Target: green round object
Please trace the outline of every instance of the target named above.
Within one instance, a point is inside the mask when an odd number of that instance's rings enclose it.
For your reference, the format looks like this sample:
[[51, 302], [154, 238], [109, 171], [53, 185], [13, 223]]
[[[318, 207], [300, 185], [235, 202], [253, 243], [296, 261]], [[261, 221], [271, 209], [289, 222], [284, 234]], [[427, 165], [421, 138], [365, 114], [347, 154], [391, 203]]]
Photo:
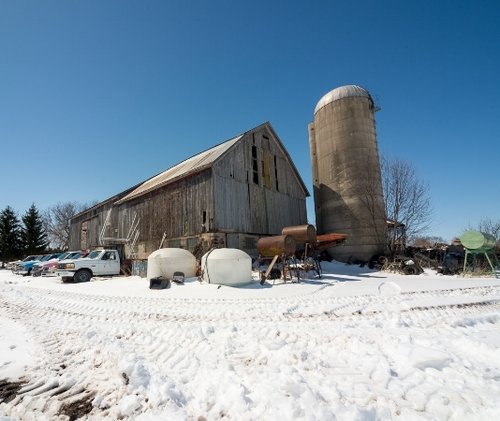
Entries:
[[463, 246], [464, 247], [470, 250], [476, 250], [481, 249], [488, 250], [494, 248], [496, 244], [496, 240], [492, 235], [476, 231], [471, 230], [466, 232], [459, 238]]

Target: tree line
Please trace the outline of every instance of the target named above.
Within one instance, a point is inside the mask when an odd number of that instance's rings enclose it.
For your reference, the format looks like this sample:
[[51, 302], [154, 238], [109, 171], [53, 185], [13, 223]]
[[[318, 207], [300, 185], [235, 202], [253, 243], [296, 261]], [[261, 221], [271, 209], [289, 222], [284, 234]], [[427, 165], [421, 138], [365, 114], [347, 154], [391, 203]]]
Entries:
[[69, 250], [70, 219], [78, 213], [94, 205], [96, 203], [82, 204], [75, 202], [67, 202], [54, 205], [41, 213], [33, 203], [20, 219], [12, 207], [8, 206], [0, 212], [0, 259], [3, 268], [4, 263], [13, 260], [29, 255], [36, 255], [46, 253], [50, 251], [64, 251]]

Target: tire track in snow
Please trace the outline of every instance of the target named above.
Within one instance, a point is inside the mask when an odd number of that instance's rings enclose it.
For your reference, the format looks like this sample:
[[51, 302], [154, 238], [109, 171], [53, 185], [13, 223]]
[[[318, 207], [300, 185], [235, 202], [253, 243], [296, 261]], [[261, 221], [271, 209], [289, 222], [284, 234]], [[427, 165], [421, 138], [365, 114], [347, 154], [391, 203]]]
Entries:
[[[324, 307], [339, 309], [348, 309], [352, 313], [375, 302], [381, 305], [400, 302], [405, 299], [455, 297], [500, 295], [500, 289], [489, 287], [447, 291], [443, 291], [428, 293], [406, 293], [389, 297], [372, 296], [350, 297], [333, 297], [320, 299], [310, 298], [306, 296], [297, 298], [272, 299], [224, 300], [223, 306], [218, 299], [171, 299], [165, 298], [151, 302], [149, 298], [132, 298], [124, 300], [120, 297], [100, 297], [58, 292], [57, 297], [52, 293], [40, 296], [40, 290], [36, 289], [31, 292], [36, 294], [38, 299], [36, 303], [32, 300], [27, 300], [24, 304], [25, 308], [48, 308], [89, 317], [93, 321], [96, 316], [102, 318], [117, 316], [135, 319], [140, 318], [151, 318], [163, 321], [218, 320], [231, 317], [239, 319], [252, 318], [273, 318], [285, 314], [300, 313], [302, 309], [312, 309]], [[88, 302], [95, 299], [96, 303], [92, 305]], [[220, 313], [222, 306], [224, 313]], [[305, 313], [315, 314], [309, 311]]]
[[[356, 323], [376, 324], [386, 322], [388, 315], [399, 318], [399, 322], [415, 328], [424, 329], [442, 319], [444, 324], [452, 320], [484, 320], [484, 312], [498, 313], [500, 306], [496, 297], [500, 296], [500, 288], [490, 287], [400, 294], [393, 296], [329, 297], [311, 296], [278, 298], [221, 300], [213, 299], [183, 299], [97, 296], [40, 290], [35, 288], [18, 288], [0, 292], [2, 309], [11, 317], [31, 330], [34, 336], [46, 351], [31, 382], [20, 391], [14, 403], [23, 407], [26, 413], [44, 412], [52, 405], [60, 405], [76, 400], [95, 392], [115, 404], [134, 383], [135, 367], [125, 370], [130, 383], [125, 381], [123, 355], [135, 355], [134, 364], [141, 363], [145, 374], [160, 371], [170, 373], [178, 388], [175, 392], [187, 398], [197, 393], [193, 386], [182, 387], [186, 376], [199, 376], [198, 372], [203, 365], [232, 364], [244, 380], [249, 381], [251, 369], [267, 366], [270, 354], [288, 352], [289, 348], [307, 349], [325, 347], [325, 358], [319, 363], [328, 369], [333, 369], [330, 347], [333, 336]], [[415, 301], [427, 299], [437, 300], [433, 305], [410, 308], [396, 307], [410, 299]], [[215, 352], [211, 343], [213, 335], [219, 339], [225, 335], [227, 339], [223, 346], [221, 355], [206, 355]], [[468, 304], [440, 304], [438, 300], [450, 297], [472, 299]], [[345, 378], [359, 376], [361, 382], [366, 376], [362, 370], [353, 372], [345, 370]], [[288, 357], [304, 365], [308, 364], [307, 353]], [[296, 323], [311, 325], [311, 333], [298, 329]], [[115, 416], [103, 405], [101, 409], [103, 415]], [[335, 384], [342, 393], [349, 394], [339, 382]], [[137, 360], [142, 355], [147, 356], [147, 361]], [[301, 376], [296, 374], [297, 383], [301, 383]], [[323, 336], [316, 332], [333, 332]], [[109, 372], [117, 374], [111, 381]], [[369, 310], [375, 303], [379, 309]], [[287, 389], [292, 395], [300, 392]], [[72, 349], [68, 344], [78, 344]]]

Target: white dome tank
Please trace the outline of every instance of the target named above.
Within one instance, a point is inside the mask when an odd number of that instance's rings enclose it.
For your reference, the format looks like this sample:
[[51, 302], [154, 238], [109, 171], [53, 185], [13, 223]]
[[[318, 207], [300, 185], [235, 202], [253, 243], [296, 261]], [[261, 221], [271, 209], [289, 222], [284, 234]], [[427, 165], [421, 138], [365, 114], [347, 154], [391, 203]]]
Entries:
[[194, 255], [185, 249], [177, 248], [163, 248], [155, 251], [148, 256], [147, 277], [148, 280], [161, 276], [171, 279], [173, 276], [174, 272], [182, 272], [186, 278], [192, 277], [196, 276], [196, 259]]
[[202, 280], [210, 283], [231, 286], [237, 286], [247, 284], [252, 282], [252, 260], [250, 256], [242, 250], [229, 248], [223, 248], [219, 249], [214, 249], [205, 254], [201, 259]]

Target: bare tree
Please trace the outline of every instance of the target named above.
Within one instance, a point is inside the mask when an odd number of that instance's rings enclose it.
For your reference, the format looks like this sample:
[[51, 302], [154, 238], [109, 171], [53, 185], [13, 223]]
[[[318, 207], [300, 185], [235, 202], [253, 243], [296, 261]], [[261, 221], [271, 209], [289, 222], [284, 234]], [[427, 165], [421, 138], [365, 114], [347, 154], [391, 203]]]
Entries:
[[[387, 218], [395, 224], [404, 224], [407, 238], [413, 238], [429, 229], [432, 213], [427, 184], [420, 180], [411, 164], [402, 159], [391, 159], [383, 158], [381, 163], [382, 173], [382, 183], [384, 194]], [[397, 240], [396, 235], [396, 229], [389, 231], [389, 249], [394, 250]]]
[[358, 193], [360, 201], [366, 209], [365, 215], [360, 215], [359, 222], [365, 226], [371, 228], [376, 238], [377, 243], [384, 246], [381, 252], [384, 251], [387, 237], [386, 212], [385, 212], [383, 192], [381, 186], [381, 168], [378, 162], [378, 157], [366, 156], [364, 166], [364, 174], [359, 176], [363, 178], [356, 180], [359, 187]]
[[70, 219], [82, 211], [92, 206], [94, 203], [86, 204], [81, 204], [77, 202], [66, 202], [64, 203], [59, 203], [47, 209], [44, 213], [43, 218], [45, 229], [47, 233], [52, 247], [64, 250], [68, 250], [69, 246], [70, 228]]
[[498, 243], [500, 240], [500, 220], [495, 221], [491, 218], [483, 217], [479, 223], [478, 230], [484, 233], [492, 235], [497, 241]]

